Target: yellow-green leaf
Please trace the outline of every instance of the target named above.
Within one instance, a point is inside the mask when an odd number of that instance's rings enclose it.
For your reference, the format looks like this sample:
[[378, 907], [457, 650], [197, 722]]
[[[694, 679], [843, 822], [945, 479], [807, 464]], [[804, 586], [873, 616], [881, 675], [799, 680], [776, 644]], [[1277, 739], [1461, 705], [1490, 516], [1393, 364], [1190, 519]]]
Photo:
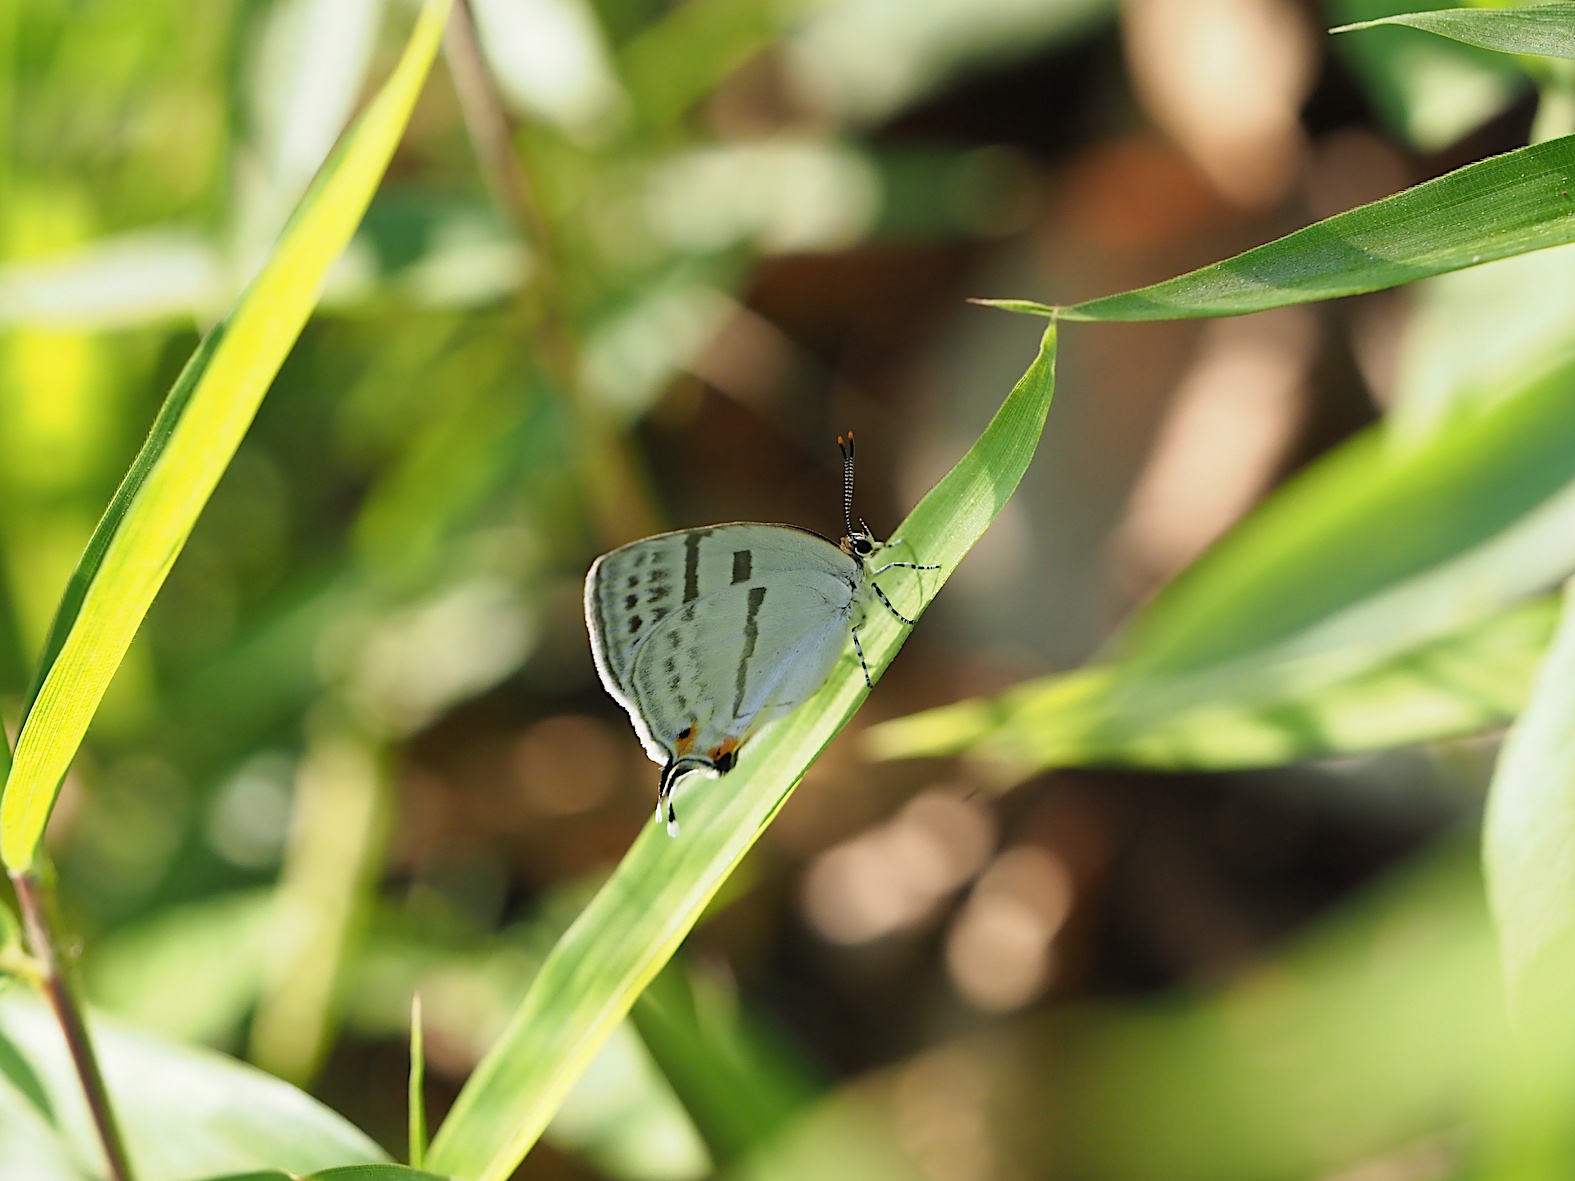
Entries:
[[314, 183], [264, 268], [226, 318], [210, 331], [173, 387], [141, 452], [112, 500], [69, 583], [45, 649], [0, 806], [0, 856], [13, 872], [30, 868], [60, 783], [111, 679], [203, 507], [253, 419], [258, 406], [316, 304], [325, 276], [352, 237], [397, 145], [441, 40], [450, 0], [427, 0], [398, 66]]
[[[468, 1181], [504, 1181], [528, 1152], [576, 1078], [652, 977], [672, 955], [710, 900], [787, 799], [804, 772], [864, 700], [868, 692], [851, 648], [817, 696], [748, 746], [739, 766], [721, 783], [692, 778], [681, 793], [682, 836], [670, 840], [656, 823], [647, 827], [613, 875], [549, 955], [507, 1030], [470, 1079], [433, 1141], [426, 1167]], [[1038, 356], [977, 442], [894, 533], [917, 561], [940, 564], [942, 569], [883, 584], [899, 609], [915, 618], [997, 514], [1019, 482], [1038, 443], [1054, 389], [1055, 327], [1049, 326]], [[907, 630], [878, 610], [860, 634], [871, 672], [878, 676], [894, 658]]]

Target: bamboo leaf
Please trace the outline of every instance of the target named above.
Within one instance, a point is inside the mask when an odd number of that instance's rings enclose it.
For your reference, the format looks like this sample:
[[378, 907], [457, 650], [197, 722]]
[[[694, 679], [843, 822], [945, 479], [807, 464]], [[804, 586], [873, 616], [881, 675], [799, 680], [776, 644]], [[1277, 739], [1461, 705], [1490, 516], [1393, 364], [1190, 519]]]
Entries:
[[1575, 58], [1575, 3], [1548, 3], [1522, 8], [1462, 8], [1401, 14], [1341, 26], [1329, 30], [1335, 34], [1365, 30], [1385, 26], [1407, 26], [1494, 51], [1560, 58]]
[[1025, 683], [994, 701], [966, 701], [887, 722], [867, 732], [868, 748], [875, 758], [935, 757], [968, 751], [1027, 773], [1055, 766], [1106, 764], [1169, 770], [1228, 770], [1281, 765], [1305, 759], [1360, 753], [1489, 731], [1511, 722], [1523, 705], [1555, 623], [1556, 601], [1540, 599], [1397, 656], [1375, 658], [1350, 674], [1325, 681], [1282, 661], [1245, 662], [1225, 671], [1135, 685], [1124, 679], [1121, 667], [1097, 667]]
[[[504, 1181], [528, 1152], [578, 1075], [658, 970], [670, 958], [705, 907], [786, 800], [809, 765], [860, 706], [868, 692], [851, 649], [817, 696], [751, 743], [738, 768], [721, 784], [690, 780], [679, 804], [685, 832], [675, 841], [654, 824], [644, 830], [611, 878], [549, 955], [507, 1030], [472, 1076], [433, 1140], [426, 1167], [469, 1181]], [[1039, 354], [977, 442], [894, 533], [919, 560], [943, 567], [887, 586], [898, 608], [911, 616], [926, 605], [1014, 491], [1038, 444], [1054, 388], [1055, 328], [1048, 327]], [[868, 665], [876, 676], [890, 666], [906, 630], [883, 612], [874, 612], [861, 634]]]
[[95, 531], [68, 585], [45, 648], [0, 806], [0, 855], [13, 872], [31, 867], [59, 785], [104, 693], [144, 616], [316, 302], [323, 279], [354, 233], [395, 149], [440, 42], [450, 0], [428, 0], [399, 64], [305, 197], [270, 259], [231, 313], [203, 341], [172, 389], [145, 443]]
[[1569, 853], [1575, 842], [1575, 609], [1574, 584], [1566, 593], [1558, 630], [1537, 677], [1530, 701], [1505, 743], [1490, 790], [1484, 830], [1484, 861], [1492, 909], [1499, 933], [1502, 961], [1513, 994], [1523, 992], [1528, 975], [1537, 970], [1538, 961], [1569, 945], [1575, 932], [1575, 864]]
[[[247, 1065], [210, 1050], [170, 1043], [112, 1020], [92, 1018], [93, 1043], [127, 1139], [128, 1152], [142, 1178], [188, 1178], [271, 1168], [297, 1174], [387, 1159], [378, 1145], [334, 1112], [299, 1091]], [[98, 1159], [97, 1136], [57, 1021], [42, 999], [23, 989], [11, 989], [0, 1001], [0, 1033], [28, 1062], [53, 1114], [54, 1137], [78, 1160]], [[0, 1164], [13, 1128], [8, 1110], [0, 1139]], [[7, 1172], [3, 1175], [33, 1178], [34, 1174]]]
[[1490, 158], [1380, 200], [1337, 215], [1226, 260], [1150, 286], [1061, 308], [1019, 300], [1003, 301], [1018, 310], [1075, 321], [1145, 321], [1228, 316], [1380, 290], [1496, 260], [1575, 241], [1575, 137], [1564, 137]]
[[1575, 361], [1536, 370], [1418, 440], [1396, 438], [1380, 427], [1343, 445], [1292, 480], [1148, 604], [1098, 667], [1020, 687], [990, 702], [969, 702], [877, 726], [867, 738], [885, 758], [973, 750], [1025, 768], [1095, 762], [1180, 768], [1260, 766], [1334, 753], [1369, 750], [1490, 729], [1512, 718], [1522, 703], [1552, 623], [1548, 608], [1514, 606], [1569, 577], [1575, 564]]

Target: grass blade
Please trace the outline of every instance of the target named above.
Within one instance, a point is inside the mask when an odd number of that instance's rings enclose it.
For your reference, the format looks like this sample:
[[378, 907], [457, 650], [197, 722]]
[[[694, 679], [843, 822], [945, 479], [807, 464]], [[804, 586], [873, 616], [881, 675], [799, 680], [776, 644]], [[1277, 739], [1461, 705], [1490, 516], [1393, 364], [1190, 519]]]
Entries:
[[1407, 26], [1494, 51], [1560, 58], [1575, 58], [1575, 3], [1549, 3], [1523, 8], [1482, 9], [1478, 8], [1461, 8], [1393, 15], [1338, 27], [1329, 31], [1335, 34], [1358, 31], [1384, 26]]
[[420, 993], [412, 996], [410, 1024], [410, 1065], [408, 1081], [408, 1156], [411, 1167], [418, 1169], [423, 1167], [427, 1144], [427, 1133], [424, 1084], [425, 1076], [424, 1035]]
[[305, 197], [270, 259], [231, 313], [208, 334], [173, 387], [141, 452], [112, 500], [68, 585], [45, 649], [0, 806], [0, 857], [13, 872], [30, 869], [60, 782], [126, 649], [315, 304], [326, 274], [353, 235], [397, 145], [441, 39], [450, 0], [427, 0], [400, 63]]
[[[468, 1181], [504, 1181], [529, 1150], [579, 1074], [644, 987], [678, 947], [707, 904], [780, 808], [810, 764], [863, 701], [868, 693], [851, 648], [818, 695], [751, 744], [740, 766], [724, 782], [691, 784], [680, 805], [685, 833], [673, 841], [654, 823], [644, 830], [613, 875], [549, 955], [506, 1032], [474, 1073], [433, 1141], [426, 1166]], [[1011, 495], [1035, 451], [1054, 390], [1055, 329], [1053, 323], [1044, 335], [1040, 353], [976, 443], [895, 532], [918, 559], [943, 568], [887, 587], [904, 614], [922, 610]], [[877, 675], [892, 662], [905, 630], [884, 612], [873, 612], [861, 636], [870, 669]]]
[[1554, 627], [1556, 601], [1540, 599], [1394, 657], [1371, 653], [1371, 662], [1345, 676], [1306, 684], [1292, 663], [1272, 660], [1239, 665], [1223, 674], [1181, 677], [1135, 692], [1119, 667], [1096, 667], [1021, 684], [997, 700], [966, 701], [883, 723], [865, 734], [873, 757], [884, 759], [945, 756], [966, 751], [1026, 773], [1057, 766], [1116, 765], [1168, 770], [1229, 770], [1282, 765], [1299, 760], [1360, 753], [1484, 732], [1508, 724], [1522, 708]]
[[1492, 401], [1401, 445], [1381, 427], [1349, 441], [1293, 479], [1153, 599], [1131, 623], [1102, 666], [1021, 687], [990, 702], [970, 702], [876, 727], [868, 738], [887, 757], [975, 750], [1027, 767], [1099, 762], [1178, 767], [1260, 766], [1339, 751], [1367, 750], [1493, 728], [1518, 711], [1552, 624], [1546, 608], [1521, 615], [1510, 608], [1575, 573], [1575, 360], [1530, 369]]
[[1567, 969], [1575, 930], [1575, 865], [1568, 853], [1575, 840], [1575, 608], [1574, 583], [1567, 591], [1557, 633], [1542, 666], [1530, 701], [1505, 743], [1491, 787], [1484, 828], [1484, 862], [1492, 909], [1499, 933], [1502, 961], [1513, 996], [1521, 992], [1541, 960], [1552, 958], [1559, 970]]
[[999, 301], [1015, 310], [1079, 321], [1145, 321], [1233, 316], [1278, 307], [1376, 291], [1500, 259], [1575, 241], [1575, 137], [1564, 137], [1490, 158], [1367, 205], [1337, 215], [1226, 260], [1150, 286], [1057, 309], [1028, 301]]

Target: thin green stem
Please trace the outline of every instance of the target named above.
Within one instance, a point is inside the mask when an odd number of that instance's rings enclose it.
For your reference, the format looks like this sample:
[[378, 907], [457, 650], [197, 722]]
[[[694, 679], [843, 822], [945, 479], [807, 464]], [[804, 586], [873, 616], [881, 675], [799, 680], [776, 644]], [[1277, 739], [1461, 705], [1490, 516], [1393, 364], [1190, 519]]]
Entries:
[[83, 1014], [83, 1008], [67, 967], [63, 965], [51, 919], [52, 899], [45, 883], [34, 870], [11, 874], [31, 952], [42, 972], [42, 986], [60, 1025], [105, 1156], [111, 1181], [133, 1181], [134, 1176]]
[[577, 336], [562, 308], [559, 261], [550, 225], [516, 147], [510, 119], [478, 42], [468, 0], [457, 0], [451, 11], [444, 41], [445, 57], [458, 95], [465, 124], [484, 178], [501, 212], [531, 244], [534, 270], [519, 300], [541, 367], [565, 399], [577, 436], [580, 480], [599, 540], [610, 547], [655, 532], [661, 527], [651, 490], [631, 449], [600, 407], [582, 391]]
[[425, 1067], [421, 996], [418, 992], [412, 996], [410, 1035], [410, 1065], [408, 1089], [409, 1162], [413, 1168], [423, 1169], [428, 1140], [426, 1120], [424, 1084]]

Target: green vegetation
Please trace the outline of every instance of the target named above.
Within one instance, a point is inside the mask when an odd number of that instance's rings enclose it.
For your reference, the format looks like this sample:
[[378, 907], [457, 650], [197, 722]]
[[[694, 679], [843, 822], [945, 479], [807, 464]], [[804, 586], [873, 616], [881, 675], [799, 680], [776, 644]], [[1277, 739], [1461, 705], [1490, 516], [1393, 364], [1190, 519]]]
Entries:
[[[465, 0], [0, 5], [0, 851], [15, 891], [0, 915], [0, 1176], [501, 1181], [561, 1165], [621, 1181], [732, 1177], [1286, 1179], [1378, 1167], [1382, 1176], [1562, 1177], [1575, 1144], [1574, 620], [1575, 422], [1575, 75], [1575, 4], [1402, 13], [1376, 0], [1328, 5], [1363, 99], [1428, 167], [1438, 127], [1478, 128], [1522, 91], [1533, 142], [1455, 167], [1160, 283], [1133, 260], [1162, 217], [1116, 223], [1141, 171], [1049, 201], [1043, 175], [1115, 157], [1036, 138], [1069, 114], [967, 90], [1051, 53], [1104, 62], [1089, 105], [1109, 104], [1119, 40], [1142, 76], [1141, 24], [1170, 1], [951, 4]], [[683, 836], [628, 818], [620, 791], [649, 772], [588, 675], [577, 585], [594, 553], [702, 513], [714, 474], [745, 515], [800, 483], [836, 496], [819, 419], [836, 413], [887, 424], [877, 478], [917, 503], [888, 535], [929, 567], [882, 578], [897, 611], [965, 610], [967, 557], [1002, 584], [1042, 543], [1014, 510], [1074, 417], [1127, 414], [1074, 400], [1091, 372], [1077, 334], [1145, 330], [1084, 324], [1208, 320], [1395, 290], [1419, 281], [1391, 404], [1316, 440], [1285, 478], [1164, 577], [1080, 668], [1032, 649], [1003, 678], [972, 621], [892, 667], [913, 630], [876, 611], [860, 635], [882, 720], [858, 731], [869, 688], [851, 647], [817, 695], [747, 745], [735, 772], [682, 787]], [[1419, 748], [1434, 788], [1508, 729], [1483, 805], [1459, 791], [1442, 820], [1357, 880], [1317, 883], [1317, 918], [1270, 948], [1239, 933], [1200, 886], [1155, 943], [1229, 946], [1209, 971], [1171, 973], [1159, 998], [1106, 994], [1086, 962], [1078, 1005], [969, 976], [963, 918], [1018, 888], [983, 936], [1029, 947], [1040, 971], [1115, 843], [1043, 773], [1073, 768], [1192, 774], [1273, 770]], [[1219, 161], [1167, 124], [1178, 148], [1126, 131], [1130, 152], [1196, 202], [1166, 259], [1293, 225], [1214, 171]], [[1070, 258], [1079, 207], [1129, 290], [1083, 301], [950, 298], [963, 259], [1016, 283], [1035, 252]], [[905, 864], [948, 884], [898, 880], [889, 914], [856, 914], [845, 893], [815, 925], [816, 884]], [[845, 783], [911, 772], [901, 787], [807, 837], [825, 764]], [[928, 283], [993, 338], [969, 352], [898, 305]], [[983, 107], [1038, 152], [950, 144], [941, 129]], [[770, 988], [740, 984], [732, 958], [686, 939], [733, 923], [730, 947]], [[907, 358], [925, 349], [939, 408], [908, 392]], [[997, 848], [1000, 818], [1036, 790], [1047, 805]], [[1240, 27], [1279, 29], [1276, 0], [1243, 0]], [[815, 1038], [771, 1014], [793, 999], [825, 1021]], [[804, 345], [771, 321], [773, 299], [824, 338]], [[802, 897], [812, 931], [788, 936], [785, 897]], [[925, 793], [914, 759], [956, 759]], [[1145, 873], [1187, 861], [1169, 833]], [[931, 452], [897, 464], [904, 428]], [[1482, 872], [1463, 832], [1482, 819]], [[951, 809], [920, 839], [922, 807]], [[802, 1001], [840, 987], [859, 1004]], [[1361, 367], [1357, 343], [1324, 367]]]

